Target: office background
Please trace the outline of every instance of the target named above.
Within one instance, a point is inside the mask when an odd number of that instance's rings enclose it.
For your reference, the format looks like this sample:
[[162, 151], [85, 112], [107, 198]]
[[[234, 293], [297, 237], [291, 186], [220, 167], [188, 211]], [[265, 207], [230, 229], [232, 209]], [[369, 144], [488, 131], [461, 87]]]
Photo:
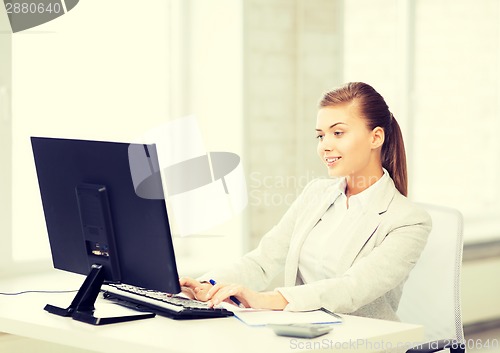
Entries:
[[[385, 98], [403, 130], [410, 168], [410, 197], [414, 200], [458, 208], [465, 216], [465, 246], [462, 289], [464, 322], [471, 327], [487, 327], [500, 323], [500, 158], [500, 65], [500, 0], [153, 0], [141, 2], [117, 0], [85, 0], [65, 16], [32, 29], [12, 35], [4, 11], [0, 15], [0, 213], [2, 229], [0, 240], [0, 275], [51, 268], [50, 255], [29, 141], [31, 135], [126, 141], [167, 121], [193, 114], [197, 117], [207, 151], [231, 151], [241, 156], [247, 183], [248, 205], [243, 212], [224, 224], [192, 237], [174, 238], [183, 273], [192, 275], [234, 258], [256, 245], [259, 239], [281, 216], [305, 184], [312, 178], [326, 176], [315, 150], [314, 127], [317, 101], [323, 92], [349, 80], [371, 83]], [[177, 148], [188, 148], [188, 137]]]

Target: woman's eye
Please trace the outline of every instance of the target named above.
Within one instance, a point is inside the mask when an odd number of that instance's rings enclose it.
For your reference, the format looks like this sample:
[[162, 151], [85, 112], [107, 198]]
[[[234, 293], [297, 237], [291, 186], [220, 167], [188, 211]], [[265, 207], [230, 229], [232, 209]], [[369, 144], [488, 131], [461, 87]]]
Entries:
[[335, 136], [339, 136], [343, 135], [344, 132], [342, 131], [335, 131], [334, 134]]
[[317, 135], [316, 138], [317, 139], [320, 141], [322, 141], [324, 137], [324, 135]]

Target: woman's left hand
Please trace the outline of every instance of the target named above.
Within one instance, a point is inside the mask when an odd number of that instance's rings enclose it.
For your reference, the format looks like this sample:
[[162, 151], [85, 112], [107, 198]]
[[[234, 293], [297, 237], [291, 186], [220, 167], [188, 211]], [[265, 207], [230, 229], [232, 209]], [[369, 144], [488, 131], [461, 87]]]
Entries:
[[230, 297], [233, 296], [240, 301], [242, 305], [248, 308], [264, 309], [281, 310], [285, 308], [288, 303], [286, 299], [277, 291], [263, 292], [257, 292], [241, 285], [237, 284], [229, 284], [217, 283], [207, 292], [208, 304], [211, 307], [218, 305], [223, 301], [232, 302]]

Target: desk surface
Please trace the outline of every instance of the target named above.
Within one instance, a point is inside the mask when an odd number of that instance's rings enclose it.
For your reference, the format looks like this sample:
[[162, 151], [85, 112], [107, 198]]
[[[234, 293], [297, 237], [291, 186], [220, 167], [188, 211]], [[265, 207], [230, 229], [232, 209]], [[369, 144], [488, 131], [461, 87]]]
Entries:
[[[279, 352], [346, 351], [369, 352], [389, 350], [405, 343], [422, 341], [423, 335], [423, 327], [415, 325], [343, 315], [344, 322], [335, 326], [331, 333], [312, 340], [278, 337], [267, 327], [250, 327], [233, 317], [228, 318], [182, 321], [177, 321], [159, 316], [151, 319], [101, 326], [94, 326], [44, 312], [43, 307], [48, 303], [67, 307], [75, 293], [56, 294], [30, 293], [16, 296], [0, 296], [0, 332], [61, 344], [103, 353], [145, 352], [151, 353], [182, 352]], [[85, 277], [54, 270], [49, 273], [11, 278], [0, 278], [0, 292], [14, 292], [28, 290], [59, 290], [78, 289]]]

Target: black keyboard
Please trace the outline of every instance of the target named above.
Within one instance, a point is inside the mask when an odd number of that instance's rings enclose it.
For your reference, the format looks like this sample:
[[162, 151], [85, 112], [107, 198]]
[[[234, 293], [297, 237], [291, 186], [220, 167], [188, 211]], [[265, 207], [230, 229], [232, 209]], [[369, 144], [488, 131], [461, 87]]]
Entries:
[[221, 308], [209, 308], [206, 303], [178, 296], [125, 284], [107, 284], [102, 286], [104, 299], [105, 298], [118, 304], [141, 311], [151, 312], [174, 319], [182, 320], [187, 319], [196, 319], [225, 317], [234, 315], [231, 311]]

